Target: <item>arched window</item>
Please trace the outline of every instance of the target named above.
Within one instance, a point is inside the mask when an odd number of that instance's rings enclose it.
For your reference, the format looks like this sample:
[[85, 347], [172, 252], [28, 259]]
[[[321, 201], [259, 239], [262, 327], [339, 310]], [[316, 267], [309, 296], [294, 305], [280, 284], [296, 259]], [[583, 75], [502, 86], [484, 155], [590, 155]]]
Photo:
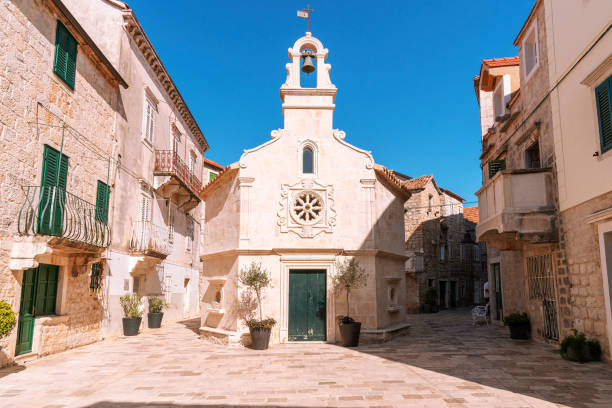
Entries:
[[308, 147], [303, 148], [303, 153], [302, 162], [303, 168], [302, 172], [305, 174], [310, 174], [314, 173], [314, 154], [312, 148]]

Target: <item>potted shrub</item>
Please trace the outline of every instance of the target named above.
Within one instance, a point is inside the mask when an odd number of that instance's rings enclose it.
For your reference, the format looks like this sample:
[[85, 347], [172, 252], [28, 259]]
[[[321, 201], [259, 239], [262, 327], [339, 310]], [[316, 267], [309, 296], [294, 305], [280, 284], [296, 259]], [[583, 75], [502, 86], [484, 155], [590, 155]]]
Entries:
[[511, 339], [529, 339], [530, 335], [530, 323], [529, 318], [526, 313], [513, 313], [504, 317], [503, 321], [505, 325], [509, 327], [510, 335]]
[[349, 303], [350, 291], [366, 285], [368, 275], [365, 269], [361, 268], [357, 259], [353, 258], [347, 258], [343, 263], [337, 262], [336, 265], [337, 272], [332, 278], [332, 284], [336, 293], [346, 292], [346, 298], [347, 312], [345, 316], [339, 316], [338, 321], [341, 339], [341, 344], [346, 347], [354, 347], [358, 346], [360, 333], [361, 323], [356, 321], [349, 316], [350, 310]]
[[14, 328], [16, 324], [16, 317], [9, 304], [3, 301], [0, 301], [0, 339], [5, 337], [9, 335]]
[[127, 294], [120, 297], [120, 301], [124, 314], [124, 318], [122, 319], [123, 327], [124, 336], [134, 336], [138, 334], [139, 328], [141, 323], [143, 311], [142, 308], [143, 301], [141, 295], [135, 293], [133, 294]]
[[163, 316], [163, 311], [167, 306], [163, 299], [158, 296], [152, 296], [154, 297], [149, 297], [148, 302], [149, 311], [147, 315], [148, 319], [148, 328], [160, 328]]
[[424, 310], [425, 313], [433, 313], [438, 312], [437, 301], [437, 293], [436, 289], [432, 287], [428, 289], [425, 293], [425, 297]]
[[598, 340], [595, 339], [587, 340], [585, 334], [574, 329], [574, 334], [564, 338], [560, 345], [560, 349], [562, 357], [571, 361], [577, 361], [582, 363], [590, 361], [597, 361], [601, 359], [601, 346]]
[[277, 322], [272, 318], [263, 319], [262, 304], [262, 298], [263, 290], [271, 286], [271, 279], [267, 270], [259, 263], [253, 261], [250, 266], [242, 269], [239, 275], [239, 282], [254, 292], [256, 296], [259, 315], [259, 319], [247, 319], [246, 323], [249, 328], [252, 344], [252, 348], [259, 350], [264, 350], [268, 348], [270, 338], [271, 330]]

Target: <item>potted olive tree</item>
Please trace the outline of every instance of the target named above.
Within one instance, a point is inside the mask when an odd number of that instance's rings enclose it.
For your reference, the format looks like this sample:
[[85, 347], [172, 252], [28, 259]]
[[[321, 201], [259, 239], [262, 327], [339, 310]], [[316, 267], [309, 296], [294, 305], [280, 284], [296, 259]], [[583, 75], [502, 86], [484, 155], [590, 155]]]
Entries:
[[435, 288], [431, 287], [425, 293], [424, 313], [433, 313], [438, 312], [437, 299], [437, 292]]
[[120, 301], [124, 314], [124, 318], [122, 319], [123, 327], [124, 336], [134, 336], [138, 334], [139, 328], [141, 323], [143, 311], [142, 308], [143, 303], [142, 296], [136, 293], [132, 294], [127, 294], [120, 297]]
[[161, 326], [163, 315], [163, 311], [167, 306], [165, 302], [161, 297], [157, 296], [153, 296], [148, 298], [148, 305], [149, 311], [147, 315], [148, 319], [148, 328], [160, 328]]
[[250, 266], [242, 269], [239, 274], [239, 282], [241, 284], [254, 292], [256, 296], [259, 315], [259, 319], [250, 318], [245, 321], [249, 329], [252, 343], [252, 347], [257, 350], [264, 350], [268, 348], [270, 338], [271, 330], [277, 322], [272, 318], [263, 319], [262, 302], [263, 290], [271, 286], [271, 279], [267, 270], [259, 263], [253, 261]]
[[14, 328], [16, 324], [16, 317], [9, 304], [3, 301], [0, 301], [0, 339], [5, 337], [9, 335]]
[[503, 321], [505, 325], [509, 327], [510, 335], [511, 339], [529, 339], [530, 335], [530, 323], [528, 315], [525, 313], [513, 313], [504, 317]]
[[358, 260], [355, 258], [346, 258], [343, 263], [336, 262], [336, 274], [332, 276], [332, 284], [335, 292], [338, 294], [345, 290], [346, 298], [347, 312], [345, 316], [339, 316], [338, 321], [341, 338], [341, 344], [346, 347], [358, 347], [361, 324], [349, 316], [350, 310], [349, 304], [350, 292], [366, 285], [368, 275], [364, 268], [360, 267]]

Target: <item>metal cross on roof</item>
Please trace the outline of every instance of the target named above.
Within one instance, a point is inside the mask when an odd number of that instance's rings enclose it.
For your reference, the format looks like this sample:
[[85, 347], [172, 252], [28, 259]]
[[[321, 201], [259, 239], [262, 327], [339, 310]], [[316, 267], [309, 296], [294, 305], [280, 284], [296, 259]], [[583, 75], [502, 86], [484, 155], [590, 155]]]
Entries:
[[308, 4], [306, 8], [302, 10], [298, 10], [297, 12], [297, 16], [302, 18], [306, 18], [307, 20], [307, 32], [310, 32], [309, 26], [310, 18], [310, 13], [315, 11], [309, 7], [311, 6]]

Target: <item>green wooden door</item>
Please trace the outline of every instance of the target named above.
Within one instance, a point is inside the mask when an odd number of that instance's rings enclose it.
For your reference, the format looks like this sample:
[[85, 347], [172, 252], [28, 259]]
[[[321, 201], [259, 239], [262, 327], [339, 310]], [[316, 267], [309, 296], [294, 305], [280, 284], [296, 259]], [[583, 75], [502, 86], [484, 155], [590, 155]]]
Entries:
[[291, 270], [289, 276], [289, 317], [288, 328], [289, 340], [294, 341], [322, 341], [326, 339], [326, 274], [324, 270]]
[[39, 234], [60, 236], [62, 232], [65, 203], [68, 165], [68, 157], [62, 154], [61, 166], [60, 163], [60, 152], [47, 145], [44, 146], [43, 163], [40, 192], [40, 196], [38, 220], [38, 230]]
[[18, 322], [17, 342], [15, 354], [18, 355], [31, 352], [32, 348], [32, 343], [34, 324], [34, 304], [36, 281], [37, 269], [27, 269], [23, 273], [20, 308]]
[[494, 285], [496, 304], [496, 320], [502, 320], [503, 316], [503, 308], [502, 287], [500, 267], [499, 262], [494, 264], [492, 264], [493, 272]]

